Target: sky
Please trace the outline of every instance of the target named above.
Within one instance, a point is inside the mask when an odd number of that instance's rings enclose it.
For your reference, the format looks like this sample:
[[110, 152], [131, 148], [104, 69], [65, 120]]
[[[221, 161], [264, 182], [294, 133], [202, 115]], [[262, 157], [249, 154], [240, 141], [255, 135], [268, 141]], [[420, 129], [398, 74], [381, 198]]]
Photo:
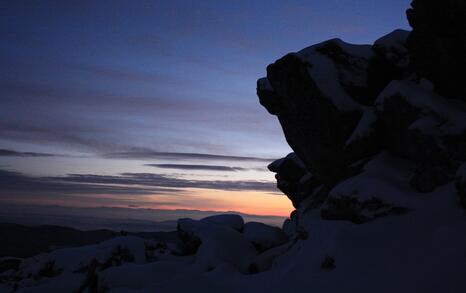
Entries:
[[291, 152], [284, 138], [278, 121], [261, 107], [255, 94], [256, 80], [265, 75], [266, 66], [287, 53], [335, 37], [357, 44], [370, 43], [397, 28], [409, 29], [404, 13], [410, 0], [206, 1], [0, 1], [0, 204], [80, 207], [103, 207], [235, 211], [258, 215], [287, 216], [292, 209], [290, 201], [275, 188], [274, 175], [265, 169], [268, 163]]

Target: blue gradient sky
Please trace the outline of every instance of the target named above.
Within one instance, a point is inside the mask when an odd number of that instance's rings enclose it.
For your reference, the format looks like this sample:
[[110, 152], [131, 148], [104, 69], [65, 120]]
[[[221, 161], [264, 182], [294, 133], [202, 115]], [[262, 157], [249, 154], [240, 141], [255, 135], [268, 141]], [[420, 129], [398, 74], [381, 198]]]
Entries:
[[[46, 204], [172, 208], [188, 208], [225, 210], [238, 209], [246, 212], [284, 214], [291, 209], [287, 199], [273, 191], [273, 175], [264, 170], [268, 160], [286, 155], [289, 151], [277, 121], [260, 106], [255, 95], [255, 81], [264, 74], [267, 65], [287, 53], [330, 38], [338, 37], [352, 43], [371, 43], [380, 36], [395, 29], [408, 27], [404, 12], [410, 0], [362, 1], [310, 0], [306, 1], [1, 1], [0, 9], [0, 150], [0, 200], [6, 202], [30, 202]], [[70, 174], [102, 176], [96, 182], [82, 179], [78, 182]], [[168, 180], [185, 180], [168, 183], [152, 178], [142, 181], [143, 174], [163, 176]], [[112, 181], [126, 176], [137, 182], [118, 182]], [[108, 189], [98, 191], [88, 188], [92, 183]], [[245, 204], [252, 196], [256, 209]], [[197, 156], [192, 153], [211, 154], [220, 156]], [[16, 185], [30, 186], [30, 191]]]

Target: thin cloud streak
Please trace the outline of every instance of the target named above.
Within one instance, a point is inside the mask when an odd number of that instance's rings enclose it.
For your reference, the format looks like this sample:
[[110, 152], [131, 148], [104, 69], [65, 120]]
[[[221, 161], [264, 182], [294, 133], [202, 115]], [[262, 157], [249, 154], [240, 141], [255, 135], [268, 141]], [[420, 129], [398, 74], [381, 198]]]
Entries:
[[217, 171], [221, 171], [232, 172], [249, 170], [250, 169], [239, 167], [235, 167], [216, 165], [206, 165], [186, 164], [145, 164], [145, 166], [149, 166], [154, 167], [165, 169], [188, 170], [196, 170]]
[[0, 170], [0, 194], [5, 195], [22, 195], [31, 194], [39, 196], [42, 195], [57, 195], [61, 196], [74, 195], [143, 195], [166, 194], [182, 194], [183, 190], [174, 188], [166, 188], [154, 186], [147, 186], [144, 188], [136, 186], [120, 186], [116, 183], [110, 184], [99, 184], [90, 180], [78, 182], [69, 182], [59, 177], [55, 178], [51, 177], [36, 177], [28, 176], [18, 172]]
[[50, 157], [61, 156], [59, 155], [46, 153], [28, 152], [21, 152], [13, 150], [5, 149], [0, 149], [0, 157]]
[[210, 160], [232, 161], [253, 162], [270, 162], [276, 160], [272, 158], [249, 157], [243, 156], [234, 156], [214, 154], [198, 153], [171, 152], [164, 152], [149, 150], [142, 150], [140, 151], [134, 151], [122, 152], [110, 153], [104, 154], [104, 157], [110, 158], [131, 159], [150, 159], [154, 158], [175, 159]]
[[194, 188], [220, 190], [237, 191], [245, 190], [252, 191], [277, 191], [274, 182], [268, 181], [236, 181], [214, 180], [192, 180], [170, 177], [165, 175], [150, 173], [123, 173], [117, 176], [98, 175], [86, 174], [72, 174], [62, 177], [46, 177], [46, 179], [57, 181], [76, 183], [110, 184], [126, 185], [130, 186], [134, 185], [141, 186], [169, 188]]

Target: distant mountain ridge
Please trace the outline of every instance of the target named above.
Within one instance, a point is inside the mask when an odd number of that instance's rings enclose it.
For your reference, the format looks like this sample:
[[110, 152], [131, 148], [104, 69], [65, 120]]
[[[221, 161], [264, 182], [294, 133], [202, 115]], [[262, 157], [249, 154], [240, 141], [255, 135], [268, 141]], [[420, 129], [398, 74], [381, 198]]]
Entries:
[[24, 258], [51, 251], [61, 248], [77, 247], [87, 245], [95, 244], [123, 235], [135, 235], [140, 237], [174, 242], [176, 239], [176, 232], [136, 232], [114, 231], [103, 229], [98, 230], [82, 231], [68, 227], [51, 225], [27, 226], [9, 223], [0, 223], [0, 252], [0, 257], [13, 257]]
[[52, 250], [55, 248], [78, 246], [93, 244], [116, 237], [119, 233], [108, 230], [80, 231], [72, 228], [48, 225], [40, 226], [26, 226], [9, 223], [0, 223], [0, 239], [3, 239], [0, 243], [0, 257], [28, 257]]
[[241, 215], [248, 221], [257, 221], [266, 223], [275, 226], [280, 226], [286, 217], [272, 216], [264, 216], [244, 214], [233, 212], [204, 211], [196, 210], [171, 210], [144, 208], [102, 207], [90, 207], [82, 208], [78, 207], [56, 206], [20, 205], [6, 205], [0, 205], [0, 222], [7, 222], [25, 225], [55, 225], [71, 227], [81, 230], [88, 230], [105, 229], [117, 231], [122, 230], [137, 232], [172, 231], [176, 229], [176, 222], [178, 218], [191, 217], [189, 218], [198, 219], [212, 215], [226, 213], [236, 213]]

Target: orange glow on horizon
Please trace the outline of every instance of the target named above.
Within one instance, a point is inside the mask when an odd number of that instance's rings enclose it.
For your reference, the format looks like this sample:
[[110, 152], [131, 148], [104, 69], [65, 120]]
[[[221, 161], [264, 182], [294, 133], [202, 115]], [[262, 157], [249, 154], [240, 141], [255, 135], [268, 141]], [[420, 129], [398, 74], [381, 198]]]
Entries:
[[87, 208], [98, 207], [145, 208], [175, 210], [181, 209], [192, 210], [226, 212], [239, 212], [252, 215], [289, 217], [290, 213], [294, 209], [290, 201], [285, 195], [268, 193], [259, 191], [230, 191], [192, 188], [182, 190], [182, 195], [178, 194], [130, 195], [83, 195], [60, 197], [47, 197], [35, 198], [34, 196], [28, 197], [6, 196], [0, 199], [0, 203], [38, 205], [51, 205]]
[[[156, 204], [161, 200], [160, 195], [149, 196], [146, 198], [148, 204], [152, 203], [157, 205], [158, 208], [165, 209], [193, 209], [207, 211], [217, 211], [221, 212], [234, 211], [253, 215], [270, 216], [281, 216], [288, 217], [292, 210], [294, 210], [290, 200], [284, 195], [255, 191], [230, 191], [202, 189], [187, 189], [185, 194], [174, 204]], [[163, 200], [174, 200], [173, 196], [164, 196]]]

